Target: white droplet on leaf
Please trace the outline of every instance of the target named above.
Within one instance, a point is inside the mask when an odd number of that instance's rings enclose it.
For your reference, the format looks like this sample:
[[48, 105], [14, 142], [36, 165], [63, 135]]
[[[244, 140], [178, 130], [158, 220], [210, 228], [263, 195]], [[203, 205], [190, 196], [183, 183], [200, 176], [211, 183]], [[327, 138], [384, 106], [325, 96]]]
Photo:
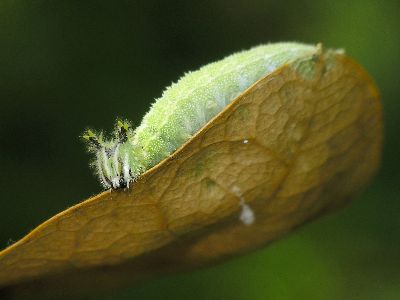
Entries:
[[233, 186], [231, 191], [239, 198], [239, 205], [241, 206], [241, 210], [240, 214], [239, 219], [243, 224], [248, 226], [253, 224], [255, 220], [255, 216], [254, 212], [249, 205], [245, 203], [245, 200], [243, 196], [242, 197], [242, 192], [240, 188], [237, 185]]
[[255, 220], [255, 216], [253, 211], [249, 205], [244, 203], [241, 203], [241, 208], [242, 206], [241, 212], [239, 218], [240, 220], [243, 224], [248, 226], [253, 224]]

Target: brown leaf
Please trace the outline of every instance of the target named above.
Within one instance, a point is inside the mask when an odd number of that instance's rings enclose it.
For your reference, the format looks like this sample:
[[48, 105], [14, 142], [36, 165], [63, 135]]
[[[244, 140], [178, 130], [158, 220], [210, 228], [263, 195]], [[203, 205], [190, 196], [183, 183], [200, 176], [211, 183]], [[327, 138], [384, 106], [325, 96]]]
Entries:
[[[381, 106], [376, 88], [370, 79], [358, 65], [343, 55], [335, 54], [333, 62], [327, 62], [324, 54], [311, 62], [315, 71], [314, 78], [303, 78], [299, 65], [286, 65], [263, 78], [236, 99], [175, 153], [147, 172], [127, 191], [107, 191], [60, 213], [42, 224], [20, 241], [0, 252], [0, 285], [11, 290], [19, 288], [65, 288], [79, 282], [80, 288], [94, 286], [110, 286], [141, 279], [157, 273], [192, 268], [214, 263], [263, 246], [280, 237], [305, 222], [325, 212], [341, 206], [369, 180], [379, 165], [382, 139], [382, 119]], [[246, 225], [239, 218], [245, 203], [255, 217], [254, 223]]]

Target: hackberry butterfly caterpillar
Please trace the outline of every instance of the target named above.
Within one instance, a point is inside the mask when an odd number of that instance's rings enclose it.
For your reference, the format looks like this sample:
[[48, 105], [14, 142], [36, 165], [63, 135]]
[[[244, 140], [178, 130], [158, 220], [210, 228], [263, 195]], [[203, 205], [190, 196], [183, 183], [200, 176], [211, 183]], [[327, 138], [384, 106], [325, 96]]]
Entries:
[[207, 65], [194, 72], [189, 72], [178, 81], [166, 89], [160, 98], [155, 101], [150, 110], [144, 117], [140, 126], [135, 129], [131, 128], [129, 122], [118, 120], [114, 133], [114, 138], [110, 140], [105, 140], [102, 133], [96, 134], [89, 128], [82, 137], [88, 142], [89, 150], [96, 156], [92, 164], [104, 188], [125, 188], [142, 173], [158, 163], [172, 153], [209, 121], [226, 107], [232, 100], [258, 80], [282, 65], [296, 61], [310, 60], [320, 51], [319, 47], [295, 43], [278, 43], [255, 47], [229, 56], [219, 61]]

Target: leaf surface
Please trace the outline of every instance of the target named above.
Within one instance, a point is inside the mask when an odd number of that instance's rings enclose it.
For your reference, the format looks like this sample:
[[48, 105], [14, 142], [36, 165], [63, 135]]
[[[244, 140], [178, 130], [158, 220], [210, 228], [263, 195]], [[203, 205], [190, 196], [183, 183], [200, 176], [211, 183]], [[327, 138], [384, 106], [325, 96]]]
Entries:
[[[370, 180], [379, 165], [382, 140], [382, 119], [381, 106], [377, 89], [362, 68], [343, 54], [318, 55], [311, 60], [283, 66], [261, 79], [237, 98], [172, 155], [144, 174], [127, 190], [107, 191], [64, 211], [45, 222], [15, 244], [0, 252], [0, 286], [11, 290], [23, 287], [66, 289], [78, 283], [80, 287], [109, 286], [146, 278], [155, 274], [211, 264], [264, 246], [309, 220], [343, 205]], [[254, 223], [246, 225], [240, 220], [244, 202], [254, 215]], [[306, 66], [312, 69], [312, 76], [306, 75], [302, 69]]]

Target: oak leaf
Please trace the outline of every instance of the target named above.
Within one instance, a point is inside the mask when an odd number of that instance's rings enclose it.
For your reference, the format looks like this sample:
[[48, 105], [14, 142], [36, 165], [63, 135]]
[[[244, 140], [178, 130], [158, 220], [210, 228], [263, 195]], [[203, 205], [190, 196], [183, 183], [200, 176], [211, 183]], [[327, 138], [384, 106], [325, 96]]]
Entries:
[[118, 285], [169, 271], [186, 270], [224, 260], [266, 245], [284, 235], [305, 222], [343, 205], [370, 180], [379, 165], [382, 140], [382, 120], [381, 105], [376, 87], [360, 66], [344, 55], [332, 52], [329, 56], [322, 54], [307, 62], [313, 68], [313, 76], [304, 76], [301, 64], [284, 65], [261, 79], [239, 96], [186, 143], [170, 156], [144, 174], [127, 190], [109, 190], [62, 212], [42, 224], [15, 244], [0, 252], [0, 286], [9, 291], [25, 288], [46, 289], [51, 288], [67, 288], [79, 283], [80, 288]]

